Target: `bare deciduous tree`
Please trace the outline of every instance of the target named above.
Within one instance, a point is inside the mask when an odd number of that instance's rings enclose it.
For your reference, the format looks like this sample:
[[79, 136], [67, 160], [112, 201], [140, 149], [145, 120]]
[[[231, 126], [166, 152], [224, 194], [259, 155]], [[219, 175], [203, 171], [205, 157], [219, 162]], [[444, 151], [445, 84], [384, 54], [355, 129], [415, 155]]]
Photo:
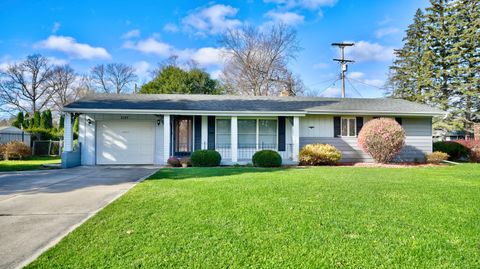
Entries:
[[64, 65], [60, 66], [53, 67], [52, 75], [49, 80], [49, 85], [54, 91], [53, 101], [57, 109], [59, 110], [63, 108], [63, 106], [69, 103], [78, 99], [78, 95], [76, 89], [75, 89], [77, 77], [73, 69], [68, 65]]
[[250, 26], [245, 26], [239, 29], [229, 29], [222, 37], [220, 42], [226, 50], [226, 64], [222, 73], [221, 78], [226, 86], [227, 90], [232, 93], [247, 95], [277, 95], [281, 92], [287, 92], [291, 95], [295, 95], [299, 93], [297, 86], [301, 85], [299, 78], [294, 76], [288, 68], [288, 64], [291, 60], [295, 60], [297, 52], [301, 49], [298, 44], [296, 33], [294, 30], [284, 25], [275, 25], [268, 29], [261, 29]]
[[92, 81], [98, 90], [108, 93], [114, 92], [118, 94], [124, 92], [128, 91], [131, 84], [136, 81], [137, 77], [135, 73], [135, 69], [131, 66], [125, 64], [119, 63], [112, 63], [107, 65], [101, 64], [93, 67], [91, 71], [91, 75]]
[[45, 107], [50, 101], [55, 92], [50, 86], [48, 82], [52, 75], [52, 67], [49, 63], [47, 58], [37, 54], [28, 56], [24, 61], [9, 65], [5, 71], [0, 72], [0, 98], [1, 110], [6, 111], [20, 110], [25, 112], [32, 113], [39, 111]]

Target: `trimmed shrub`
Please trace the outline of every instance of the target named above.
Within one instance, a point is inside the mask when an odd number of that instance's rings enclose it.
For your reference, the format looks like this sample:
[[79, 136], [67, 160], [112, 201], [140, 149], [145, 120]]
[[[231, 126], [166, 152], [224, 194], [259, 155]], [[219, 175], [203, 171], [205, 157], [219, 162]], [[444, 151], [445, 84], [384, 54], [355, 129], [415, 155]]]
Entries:
[[181, 165], [186, 167], [191, 166], [191, 159], [188, 157], [182, 157], [179, 161]]
[[280, 167], [282, 163], [282, 159], [279, 153], [275, 151], [271, 150], [260, 150], [255, 153], [252, 158], [252, 162], [254, 166], [259, 167]]
[[372, 156], [375, 161], [379, 163], [388, 163], [401, 151], [405, 143], [405, 132], [401, 126], [394, 119], [388, 118], [380, 118], [368, 121], [362, 128], [358, 136], [358, 145], [362, 150]]
[[5, 145], [4, 151], [3, 155], [5, 160], [19, 159], [23, 159], [31, 155], [31, 151], [30, 147], [29, 147], [22, 142], [18, 141], [11, 141]]
[[341, 159], [342, 155], [340, 151], [332, 145], [326, 144], [308, 144], [303, 147], [300, 151], [299, 156], [299, 163], [302, 165], [332, 165], [336, 163]]
[[428, 163], [438, 164], [443, 161], [447, 160], [449, 157], [450, 156], [446, 153], [440, 151], [436, 151], [427, 155], [426, 158]]
[[192, 153], [190, 159], [193, 167], [208, 167], [219, 166], [221, 161], [221, 157], [220, 153], [214, 150], [197, 150]]
[[469, 157], [471, 162], [480, 162], [480, 140], [458, 140], [454, 142], [456, 142], [464, 146], [468, 149], [469, 153]]
[[433, 143], [433, 151], [440, 151], [446, 153], [450, 156], [449, 159], [451, 161], [456, 161], [470, 157], [469, 156], [469, 149], [465, 146], [455, 141], [441, 141]]
[[167, 162], [170, 166], [175, 167], [177, 167], [181, 166], [180, 161], [177, 157], [172, 156], [168, 158]]
[[61, 140], [59, 139], [63, 136], [63, 132], [59, 132], [54, 129], [34, 128], [30, 128], [32, 129], [27, 129], [26, 131], [31, 133], [32, 135], [32, 140]]

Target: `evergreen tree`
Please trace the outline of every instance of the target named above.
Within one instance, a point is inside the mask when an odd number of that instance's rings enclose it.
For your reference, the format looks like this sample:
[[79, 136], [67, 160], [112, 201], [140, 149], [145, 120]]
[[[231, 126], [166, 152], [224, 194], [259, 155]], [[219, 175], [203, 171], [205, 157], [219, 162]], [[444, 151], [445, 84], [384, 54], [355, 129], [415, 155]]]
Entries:
[[59, 127], [60, 131], [62, 129], [64, 129], [64, 120], [65, 118], [63, 114], [60, 115], [59, 123]]
[[25, 128], [24, 123], [24, 115], [23, 111], [22, 111], [18, 113], [16, 118], [14, 122], [13, 121], [12, 125], [18, 128]]
[[48, 110], [43, 111], [41, 115], [41, 128], [47, 129], [51, 129], [53, 127], [52, 118], [51, 110], [48, 109]]
[[430, 6], [424, 12], [417, 10], [413, 22], [407, 29], [403, 47], [395, 52], [397, 56], [391, 67], [388, 84], [391, 88], [390, 95], [396, 97], [432, 105], [448, 112], [448, 119], [437, 121], [434, 128], [446, 130], [463, 129], [471, 132], [473, 115], [478, 114], [480, 107], [480, 48], [480, 0], [430, 0]]
[[426, 23], [424, 14], [420, 8], [415, 13], [414, 22], [408, 28], [406, 32], [406, 36], [403, 40], [405, 43], [402, 49], [395, 50], [396, 58], [391, 68], [390, 85], [393, 88], [390, 94], [395, 97], [422, 103], [427, 103], [427, 96], [431, 88], [431, 84], [426, 75], [431, 67], [428, 60], [428, 54], [425, 53], [426, 47]]
[[34, 115], [32, 119], [33, 121], [32, 120], [31, 125], [30, 127], [36, 128], [40, 128], [41, 126], [41, 115], [39, 111], [36, 111], [35, 110]]
[[41, 114], [41, 118], [40, 127], [44, 129], [48, 129], [46, 127], [47, 123], [45, 122], [49, 119], [46, 119], [49, 117], [45, 114], [47, 114], [46, 111], [43, 111]]
[[80, 117], [76, 116], [73, 123], [73, 129], [74, 135], [78, 137], [79, 125], [79, 118]]
[[25, 129], [29, 129], [30, 127], [30, 116], [28, 112], [26, 114], [25, 112], [23, 123], [23, 128]]
[[219, 94], [221, 91], [219, 84], [216, 80], [210, 78], [210, 75], [206, 72], [200, 69], [196, 68], [186, 71], [174, 65], [168, 65], [162, 68], [161, 68], [157, 76], [151, 81], [142, 86], [139, 93], [158, 94], [168, 94], [172, 93], [191, 94]]
[[451, 17], [450, 24], [452, 28], [452, 36], [456, 37], [455, 41], [452, 46], [452, 55], [451, 59], [456, 67], [451, 69], [454, 76], [452, 83], [455, 89], [453, 101], [453, 106], [457, 109], [465, 129], [469, 130], [473, 130], [472, 121], [475, 114], [479, 112], [480, 108], [480, 40], [480, 1], [464, 0], [459, 0], [452, 3], [451, 7], [452, 13], [456, 15]]

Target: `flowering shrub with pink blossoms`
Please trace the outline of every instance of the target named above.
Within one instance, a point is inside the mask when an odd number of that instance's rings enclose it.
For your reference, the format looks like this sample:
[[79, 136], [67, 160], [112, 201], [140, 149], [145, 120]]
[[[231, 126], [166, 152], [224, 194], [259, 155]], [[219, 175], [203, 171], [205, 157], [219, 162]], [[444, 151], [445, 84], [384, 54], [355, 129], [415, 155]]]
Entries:
[[368, 121], [362, 128], [358, 136], [358, 145], [362, 150], [372, 156], [375, 161], [379, 163], [388, 163], [401, 151], [405, 143], [405, 132], [401, 126], [394, 119], [386, 118], [380, 118]]

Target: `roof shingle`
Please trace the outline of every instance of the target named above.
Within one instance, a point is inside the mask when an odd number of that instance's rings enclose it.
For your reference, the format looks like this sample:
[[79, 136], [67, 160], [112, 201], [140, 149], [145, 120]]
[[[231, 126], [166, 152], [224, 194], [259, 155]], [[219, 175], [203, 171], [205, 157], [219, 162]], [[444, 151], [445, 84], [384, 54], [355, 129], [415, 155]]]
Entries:
[[77, 109], [90, 109], [94, 110], [111, 109], [133, 110], [192, 111], [206, 111], [223, 112], [228, 111], [239, 112], [243, 111], [290, 112], [320, 113], [331, 112], [358, 112], [412, 114], [419, 113], [436, 115], [444, 112], [430, 106], [399, 99], [387, 98], [332, 98], [310, 97], [244, 96], [222, 95], [197, 95], [163, 94], [96, 94], [71, 103], [65, 107], [65, 111], [74, 111]]

